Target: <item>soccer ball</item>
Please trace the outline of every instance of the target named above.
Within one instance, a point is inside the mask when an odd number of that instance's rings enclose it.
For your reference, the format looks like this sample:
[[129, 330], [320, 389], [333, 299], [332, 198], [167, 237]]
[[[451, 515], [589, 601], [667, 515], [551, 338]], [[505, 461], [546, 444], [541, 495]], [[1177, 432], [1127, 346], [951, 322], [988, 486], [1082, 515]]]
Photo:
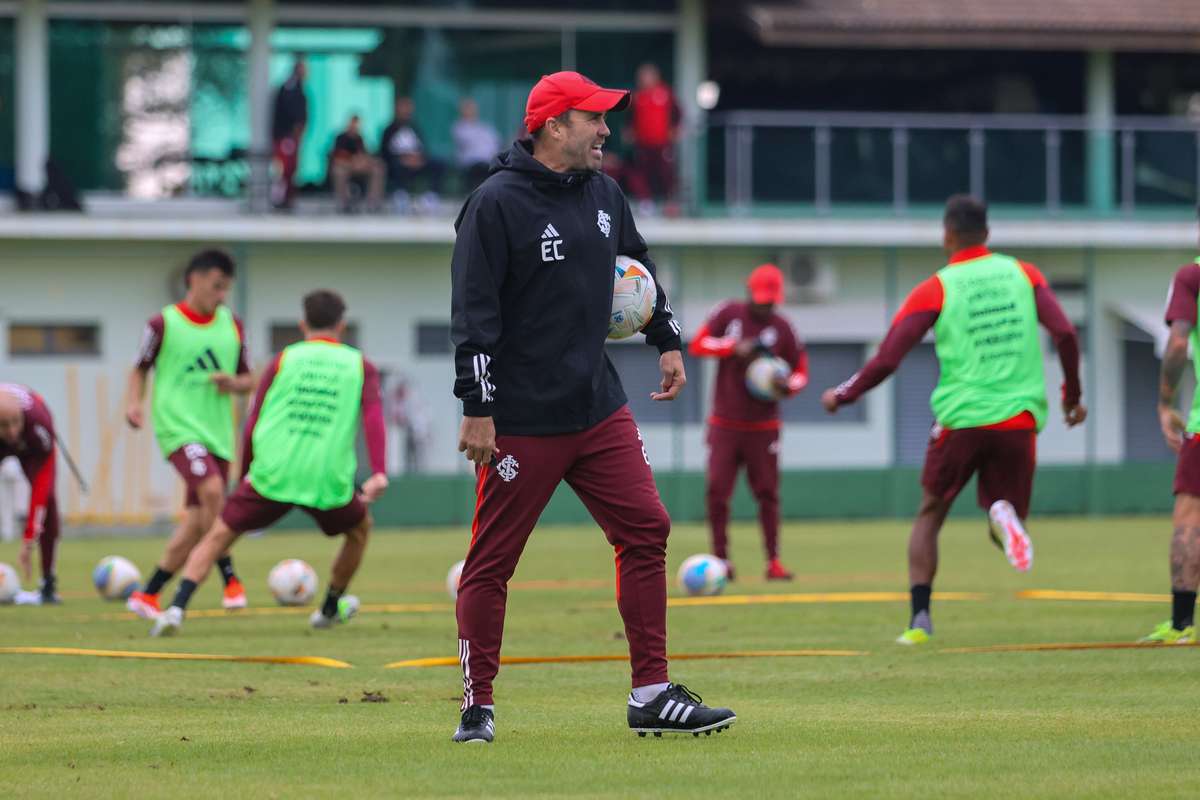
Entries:
[[97, 564], [92, 573], [93, 583], [100, 596], [109, 601], [127, 599], [131, 593], [139, 588], [141, 581], [140, 572], [132, 562], [120, 556], [106, 556]]
[[612, 307], [607, 338], [615, 340], [628, 338], [641, 331], [650, 320], [653, 315], [657, 298], [657, 288], [649, 270], [641, 263], [626, 256], [617, 256], [616, 261]]
[[447, 574], [446, 583], [447, 590], [452, 600], [457, 600], [459, 585], [463, 568], [466, 561], [459, 561], [452, 566]]
[[318, 579], [315, 570], [304, 561], [299, 559], [287, 559], [278, 563], [270, 572], [268, 578], [268, 588], [279, 604], [285, 606], [302, 606], [311, 602], [317, 591]]
[[677, 579], [679, 587], [688, 594], [694, 596], [709, 596], [719, 594], [725, 587], [728, 576], [728, 571], [724, 561], [710, 554], [697, 554], [686, 559], [679, 568]]
[[0, 563], [0, 604], [9, 604], [14, 602], [16, 596], [20, 590], [19, 577], [17, 572], [10, 564]]
[[746, 388], [753, 397], [764, 402], [773, 402], [781, 399], [782, 395], [775, 383], [778, 378], [787, 379], [791, 372], [786, 362], [782, 359], [772, 356], [761, 356], [753, 361], [747, 368], [745, 376]]

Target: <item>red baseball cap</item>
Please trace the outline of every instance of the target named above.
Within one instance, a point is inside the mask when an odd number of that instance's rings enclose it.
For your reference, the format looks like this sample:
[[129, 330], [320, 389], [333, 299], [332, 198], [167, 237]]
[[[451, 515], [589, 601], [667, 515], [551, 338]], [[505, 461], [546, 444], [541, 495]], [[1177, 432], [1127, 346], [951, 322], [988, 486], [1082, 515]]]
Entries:
[[747, 284], [752, 302], [759, 304], [781, 304], [784, 300], [784, 279], [782, 271], [774, 264], [767, 263], [759, 266], [753, 270], [748, 279]]
[[561, 71], [550, 75], [544, 75], [533, 88], [528, 96], [525, 120], [525, 127], [531, 134], [542, 127], [548, 119], [572, 109], [595, 112], [620, 111], [626, 108], [630, 101], [630, 91], [604, 88], [576, 71]]

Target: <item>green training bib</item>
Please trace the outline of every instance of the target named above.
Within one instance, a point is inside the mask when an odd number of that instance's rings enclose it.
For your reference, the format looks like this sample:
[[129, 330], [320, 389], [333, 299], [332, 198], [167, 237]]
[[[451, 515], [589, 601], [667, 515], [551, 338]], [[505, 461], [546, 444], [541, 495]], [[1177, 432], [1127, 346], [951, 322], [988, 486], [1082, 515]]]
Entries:
[[[1195, 434], [1200, 432], [1200, 387], [1193, 394], [1193, 402], [1187, 425], [1187, 432]], [[1200, 327], [1194, 326], [1189, 336], [1191, 346], [1193, 362], [1196, 375], [1200, 376]], [[1200, 265], [1200, 258], [1196, 258], [1196, 263]]]
[[940, 379], [930, 401], [936, 422], [948, 429], [980, 427], [1003, 422], [1027, 411], [1033, 414], [1039, 431], [1043, 428], [1047, 415], [1043, 356], [1039, 338], [1036, 302], [1032, 285], [1017, 259], [996, 254], [945, 267], [937, 273], [944, 290], [944, 304], [934, 328], [936, 353], [941, 367]]
[[364, 370], [361, 352], [343, 344], [320, 341], [305, 341], [290, 346], [283, 351], [278, 370], [265, 395], [252, 436], [253, 455], [248, 476], [253, 488], [267, 499], [324, 510], [345, 506], [352, 499], [357, 465], [355, 446], [360, 417]]
[[164, 325], [163, 338], [154, 366], [155, 371], [152, 402], [152, 416], [157, 442], [165, 456], [189, 443], [201, 443], [214, 455], [231, 461], [234, 450], [234, 421], [232, 399], [228, 394], [221, 394], [211, 380], [213, 373], [236, 374], [242, 343], [233, 314], [224, 306], [218, 307], [212, 321], [202, 324], [192, 322], [173, 304], [162, 310]]

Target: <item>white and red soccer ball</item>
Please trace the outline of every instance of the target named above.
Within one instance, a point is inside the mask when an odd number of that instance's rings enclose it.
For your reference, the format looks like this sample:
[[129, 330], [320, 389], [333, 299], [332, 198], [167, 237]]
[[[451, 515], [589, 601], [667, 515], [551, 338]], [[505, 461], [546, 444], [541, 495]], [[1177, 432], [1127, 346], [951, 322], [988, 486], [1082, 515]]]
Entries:
[[307, 563], [299, 559], [287, 559], [278, 563], [268, 574], [268, 588], [278, 603], [284, 606], [303, 606], [309, 604], [317, 594], [318, 578], [314, 569]]

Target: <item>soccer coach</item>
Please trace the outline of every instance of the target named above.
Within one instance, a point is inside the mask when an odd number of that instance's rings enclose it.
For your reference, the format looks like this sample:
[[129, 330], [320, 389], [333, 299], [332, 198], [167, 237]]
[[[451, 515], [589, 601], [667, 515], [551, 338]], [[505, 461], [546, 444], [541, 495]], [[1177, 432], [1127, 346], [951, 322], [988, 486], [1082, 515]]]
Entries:
[[[737, 719], [729, 709], [709, 708], [683, 686], [667, 682], [665, 546], [671, 523], [658, 495], [644, 446], [617, 374], [604, 349], [612, 303], [615, 257], [626, 254], [655, 272], [624, 195], [613, 180], [600, 172], [603, 145], [610, 133], [605, 113], [627, 108], [629, 92], [603, 88], [574, 71], [543, 76], [528, 96], [525, 124], [533, 139], [519, 141], [495, 159], [489, 176], [468, 199], [457, 220], [452, 266], [452, 329], [456, 369], [455, 394], [464, 404], [459, 448], [477, 467], [477, 504], [456, 606], [464, 689], [461, 722], [453, 738], [458, 742], [491, 742], [494, 736], [493, 679], [498, 671], [508, 583], [537, 519], [563, 479], [576, 492], [617, 552], [617, 600], [630, 650], [633, 685], [627, 708], [628, 726], [640, 734], [670, 732], [697, 733], [723, 729]], [[653, 400], [673, 401], [685, 384], [679, 327], [660, 284], [654, 314], [644, 331], [647, 343], [659, 349], [662, 383]]]

